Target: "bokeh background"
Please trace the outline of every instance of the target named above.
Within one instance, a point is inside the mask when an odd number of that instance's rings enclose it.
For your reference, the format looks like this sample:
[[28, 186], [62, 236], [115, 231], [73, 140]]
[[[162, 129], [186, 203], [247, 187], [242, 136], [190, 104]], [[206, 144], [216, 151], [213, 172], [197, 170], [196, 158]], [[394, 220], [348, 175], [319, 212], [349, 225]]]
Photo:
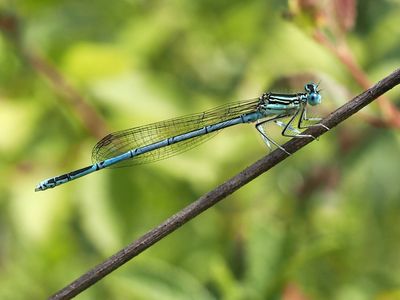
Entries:
[[[320, 81], [324, 100], [319, 115], [325, 115], [400, 66], [400, 0], [277, 1], [135, 1], [79, 1], [73, 0], [47, 1], [0, 1], [0, 299], [44, 299], [171, 215], [268, 152], [251, 124], [228, 129], [200, 147], [170, 159], [152, 164], [99, 172], [49, 191], [34, 193], [34, 187], [40, 180], [89, 165], [92, 147], [105, 133], [204, 110], [233, 101], [256, 97], [265, 91], [298, 92], [308, 80]], [[399, 87], [383, 98], [300, 151], [166, 238], [77, 297], [83, 299], [364, 299], [391, 300], [400, 298], [400, 138]]]

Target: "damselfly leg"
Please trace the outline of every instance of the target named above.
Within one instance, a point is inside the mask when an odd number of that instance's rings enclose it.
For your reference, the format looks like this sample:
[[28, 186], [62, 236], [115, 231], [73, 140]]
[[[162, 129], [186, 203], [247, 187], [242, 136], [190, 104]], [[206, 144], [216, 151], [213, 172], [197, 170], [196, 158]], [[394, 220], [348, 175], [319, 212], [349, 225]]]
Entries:
[[326, 129], [328, 132], [330, 129], [330, 128], [323, 124], [319, 123], [309, 124], [308, 125], [302, 124], [306, 121], [317, 122], [319, 122], [323, 119], [321, 118], [308, 118], [307, 116], [307, 112], [306, 107], [303, 107], [302, 111], [301, 116], [299, 119], [298, 126], [299, 129], [306, 129], [310, 127], [322, 127]]
[[254, 126], [261, 135], [264, 141], [270, 150], [271, 152], [272, 150], [271, 143], [286, 153], [286, 154], [291, 155], [291, 153], [289, 152], [271, 138], [267, 136], [262, 125], [266, 125], [267, 123], [276, 121], [283, 118], [287, 117], [287, 115], [279, 115], [272, 118], [259, 122]]
[[[301, 129], [306, 129], [310, 127], [320, 126], [328, 130], [330, 129], [328, 127], [320, 123], [316, 124], [304, 124], [307, 122], [317, 122], [321, 121], [321, 118], [308, 118], [305, 106], [304, 106], [290, 115], [279, 115], [269, 119], [260, 121], [256, 125], [256, 129], [261, 135], [268, 148], [272, 151], [272, 144], [286, 153], [290, 156], [290, 153], [270, 137], [266, 133], [265, 127], [270, 123], [276, 124], [283, 129], [281, 133], [282, 136], [293, 138], [307, 138], [318, 139], [312, 135], [308, 134], [302, 134]], [[287, 123], [281, 120], [288, 117], [291, 117]], [[297, 117], [299, 119], [296, 127], [294, 124]]]
[[[300, 110], [297, 110], [290, 119], [288, 123], [285, 126], [281, 134], [286, 137], [299, 138], [311, 138], [316, 139], [313, 135], [307, 134], [303, 134], [295, 132], [295, 134], [292, 134], [288, 133], [289, 129], [294, 127], [292, 125], [294, 121], [298, 115]], [[282, 124], [284, 124], [283, 121]], [[304, 112], [304, 107], [303, 110]], [[301, 120], [301, 117], [300, 118]]]

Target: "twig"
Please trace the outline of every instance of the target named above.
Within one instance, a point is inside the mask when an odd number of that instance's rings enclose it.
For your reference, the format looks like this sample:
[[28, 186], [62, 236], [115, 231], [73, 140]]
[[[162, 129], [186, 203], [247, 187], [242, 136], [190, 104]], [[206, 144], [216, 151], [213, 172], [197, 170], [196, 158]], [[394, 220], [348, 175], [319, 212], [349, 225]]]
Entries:
[[[317, 30], [313, 36], [316, 41], [327, 48], [329, 50], [338, 58], [349, 71], [352, 76], [355, 80], [362, 88], [366, 89], [372, 84], [368, 77], [365, 73], [357, 63], [349, 48], [344, 40], [342, 40], [341, 46], [334, 45], [322, 32]], [[370, 117], [371, 123], [375, 123], [380, 126], [384, 125], [386, 126], [390, 125], [391, 127], [400, 128], [400, 112], [392, 102], [386, 97], [383, 96], [378, 99], [378, 104], [383, 114], [384, 122], [379, 122], [375, 119]], [[386, 123], [388, 124], [381, 124]]]
[[73, 110], [87, 130], [94, 136], [99, 139], [105, 136], [108, 132], [106, 123], [102, 117], [97, 112], [71, 84], [69, 84], [65, 77], [53, 66], [44, 58], [30, 50], [23, 49], [21, 52], [26, 61], [31, 65], [33, 69], [42, 75], [51, 83], [54, 90], [61, 95], [61, 99]]
[[[61, 290], [54, 294], [50, 299], [69, 299], [77, 295], [148, 248], [184, 224], [237, 190], [288, 157], [285, 153], [278, 149], [267, 156], [259, 160], [238, 174], [172, 216], [157, 227], [148, 232], [138, 239], [86, 273]], [[397, 70], [335, 111], [321, 122], [330, 128], [334, 127], [370, 103], [378, 97], [400, 83], [400, 69]], [[312, 141], [312, 139], [292, 139], [283, 146], [292, 154]], [[305, 134], [311, 134], [317, 137], [327, 132], [323, 127], [314, 127], [307, 130]]]
[[70, 107], [71, 107], [79, 119], [88, 131], [94, 136], [100, 139], [108, 132], [106, 124], [101, 116], [97, 112], [71, 84], [69, 84], [65, 77], [48, 61], [43, 57], [23, 45], [23, 37], [20, 19], [15, 14], [0, 11], [0, 32], [2, 32], [9, 41], [21, 58], [25, 60], [31, 67], [45, 78], [51, 83], [54, 90], [62, 96], [62, 100]]

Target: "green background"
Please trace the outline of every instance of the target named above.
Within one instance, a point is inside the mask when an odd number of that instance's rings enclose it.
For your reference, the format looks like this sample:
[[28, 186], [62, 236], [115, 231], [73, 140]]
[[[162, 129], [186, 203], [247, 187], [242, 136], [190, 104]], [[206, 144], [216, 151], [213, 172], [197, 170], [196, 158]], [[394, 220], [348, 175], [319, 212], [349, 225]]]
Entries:
[[[105, 1], [43, 1], [26, 0], [0, 2], [0, 131], [0, 299], [42, 299], [49, 296], [138, 237], [267, 153], [266, 147], [251, 124], [226, 130], [204, 145], [178, 156], [152, 164], [102, 171], [49, 191], [35, 193], [34, 188], [40, 180], [89, 165], [92, 146], [106, 133], [204, 110], [233, 101], [256, 97], [266, 90], [289, 92], [302, 91], [304, 83], [310, 80], [320, 81], [324, 99], [318, 114], [326, 115], [363, 90], [349, 70], [332, 52], [312, 38], [312, 32], [319, 27], [338, 48], [344, 40], [355, 59], [373, 83], [400, 66], [400, 1], [358, 1], [354, 14], [347, 18], [337, 18], [328, 1], [299, 1]], [[77, 297], [85, 299], [400, 299], [400, 133], [390, 126], [374, 126], [365, 118], [356, 115], [187, 224]], [[361, 116], [384, 118], [378, 106], [372, 104]], [[392, 104], [400, 105], [399, 91], [398, 87], [387, 94]], [[74, 89], [85, 105], [71, 104], [71, 91], [64, 82]], [[47, 73], [44, 65], [32, 64], [32, 57], [41, 57], [55, 73]], [[337, 29], [342, 20], [354, 21], [354, 28]]]

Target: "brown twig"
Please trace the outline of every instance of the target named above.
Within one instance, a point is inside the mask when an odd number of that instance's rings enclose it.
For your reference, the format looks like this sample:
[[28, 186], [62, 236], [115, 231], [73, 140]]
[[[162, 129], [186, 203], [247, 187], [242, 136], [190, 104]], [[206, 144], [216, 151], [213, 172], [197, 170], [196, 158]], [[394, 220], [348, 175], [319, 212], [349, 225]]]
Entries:
[[[86, 273], [50, 297], [50, 299], [69, 299], [77, 295], [151, 246], [178, 228], [254, 179], [267, 171], [288, 157], [285, 153], [278, 149], [267, 156], [259, 160], [213, 190], [209, 192], [165, 221], [161, 224], [148, 232], [138, 239]], [[400, 83], [400, 69], [397, 70], [338, 109], [325, 118], [322, 123], [330, 128], [333, 128], [354, 114], [380, 96]], [[292, 139], [283, 146], [290, 152], [294, 153], [309, 143], [314, 139], [309, 139]], [[318, 137], [327, 131], [322, 127], [312, 127], [305, 132], [305, 134], [311, 134], [316, 137]]]
[[[359, 66], [344, 40], [342, 40], [340, 46], [335, 45], [320, 31], [316, 30], [314, 34], [314, 39], [319, 43], [324, 46], [334, 54], [343, 64], [348, 70], [357, 83], [364, 89], [368, 88], [372, 84], [363, 70]], [[400, 112], [390, 101], [387, 97], [383, 96], [378, 99], [378, 104], [383, 114], [385, 121], [385, 123], [389, 123], [391, 127], [400, 128]], [[370, 119], [375, 123], [377, 122], [372, 118]]]
[[56, 92], [61, 95], [61, 97], [68, 106], [71, 107], [82, 123], [91, 134], [99, 139], [105, 135], [108, 130], [106, 130], [106, 124], [103, 119], [92, 106], [88, 104], [78, 91], [71, 86], [60, 72], [54, 67], [43, 57], [35, 53], [30, 49], [24, 46], [21, 31], [21, 23], [18, 17], [13, 14], [0, 11], [0, 30], [9, 41], [14, 48], [16, 53], [36, 71], [43, 76], [49, 81]]
[[[297, 16], [302, 30], [307, 31], [308, 27], [305, 26], [304, 19], [306, 19], [311, 27], [312, 36], [316, 42], [323, 46], [336, 56], [343, 65], [349, 72], [354, 79], [363, 89], [367, 89], [372, 84], [367, 75], [357, 62], [347, 42], [346, 36], [349, 31], [353, 29], [356, 22], [357, 14], [357, 0], [341, 0], [329, 1], [323, 5], [321, 1], [311, 0], [306, 1], [293, 1], [292, 5], [289, 5], [289, 9], [283, 16], [290, 21], [295, 21]], [[388, 98], [383, 96], [378, 99], [378, 103], [383, 117], [381, 121], [371, 116], [362, 116], [367, 122], [373, 125], [377, 124], [381, 127], [391, 127], [400, 128], [400, 112], [398, 108], [390, 102]]]
[[99, 139], [105, 136], [108, 131], [106, 128], [106, 124], [102, 117], [100, 116], [92, 106], [87, 103], [77, 90], [70, 85], [61, 73], [46, 60], [42, 57], [30, 51], [24, 50], [23, 55], [25, 59], [32, 67], [35, 70], [46, 78], [50, 82], [57, 93], [61, 95], [61, 99], [71, 107], [89, 132], [95, 137]]

